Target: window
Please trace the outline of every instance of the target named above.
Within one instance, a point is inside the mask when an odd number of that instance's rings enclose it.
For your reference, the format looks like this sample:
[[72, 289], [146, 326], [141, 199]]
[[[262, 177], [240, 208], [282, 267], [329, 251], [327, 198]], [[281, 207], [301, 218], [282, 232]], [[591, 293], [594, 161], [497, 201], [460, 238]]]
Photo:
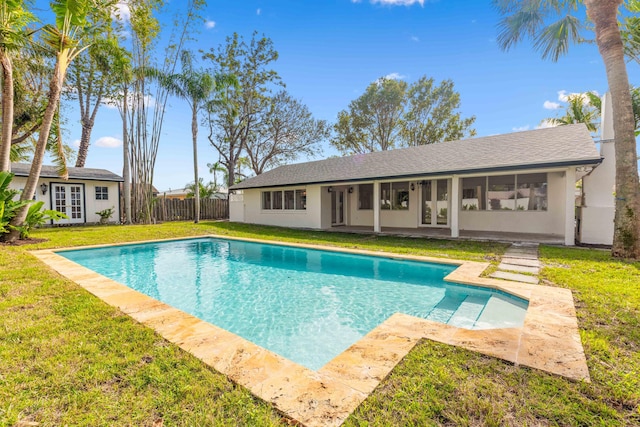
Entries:
[[306, 190], [295, 190], [295, 209], [298, 210], [306, 210]]
[[287, 190], [285, 191], [284, 192], [284, 209], [291, 210], [293, 210], [295, 201], [294, 196], [295, 192], [292, 190]]
[[358, 209], [363, 210], [369, 210], [373, 209], [373, 184], [359, 184], [358, 187]]
[[538, 173], [536, 174], [527, 174], [465, 178], [462, 181], [462, 210], [505, 210], [528, 211], [547, 211], [547, 173]]
[[517, 210], [522, 210], [547, 211], [547, 176], [543, 173], [538, 174], [527, 174], [517, 175]]
[[502, 176], [489, 176], [488, 180], [487, 205], [489, 210], [515, 210], [515, 203], [516, 199], [515, 190], [515, 175], [506, 175]]
[[280, 210], [283, 209], [283, 204], [282, 191], [273, 191], [272, 194], [272, 209], [276, 209]]
[[96, 186], [95, 189], [95, 199], [98, 200], [108, 200], [108, 187], [104, 186]]
[[270, 210], [271, 208], [271, 192], [267, 191], [268, 192], [262, 192], [262, 209], [265, 210]]
[[381, 183], [381, 209], [386, 210], [409, 210], [409, 182], [394, 182], [392, 183]]
[[462, 210], [485, 210], [486, 208], [485, 200], [486, 188], [486, 184], [487, 176], [482, 177], [464, 178], [462, 181]]

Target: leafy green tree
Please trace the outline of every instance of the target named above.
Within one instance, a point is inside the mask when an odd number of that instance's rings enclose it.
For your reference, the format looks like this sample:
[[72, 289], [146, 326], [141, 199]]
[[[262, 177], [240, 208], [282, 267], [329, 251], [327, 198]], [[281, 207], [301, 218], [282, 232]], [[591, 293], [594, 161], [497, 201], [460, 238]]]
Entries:
[[401, 80], [386, 78], [382, 78], [370, 84], [362, 95], [350, 103], [348, 109], [341, 111], [338, 115], [338, 120], [334, 127], [336, 134], [330, 143], [344, 154], [353, 154], [387, 150], [395, 147], [400, 137], [400, 124], [406, 103], [407, 83]]
[[460, 95], [453, 89], [453, 82], [446, 80], [435, 86], [432, 78], [422, 77], [411, 85], [399, 80], [383, 78], [369, 85], [364, 94], [349, 104], [349, 108], [338, 113], [338, 122], [334, 125], [335, 134], [330, 143], [344, 154], [352, 154], [386, 150], [401, 146], [417, 146], [475, 135], [475, 130], [471, 127], [476, 117], [462, 118], [460, 112], [456, 111], [460, 105]]
[[27, 41], [29, 36], [26, 32], [26, 25], [34, 19], [32, 14], [26, 9], [24, 0], [3, 0], [0, 4], [0, 61], [2, 88], [2, 123], [0, 137], [0, 171], [10, 171], [10, 157], [13, 133], [14, 113], [14, 93], [13, 60], [14, 55]]
[[618, 16], [623, 0], [572, 0], [568, 1], [554, 0], [545, 1], [535, 0], [493, 0], [503, 17], [499, 25], [498, 43], [505, 51], [524, 38], [532, 39], [536, 50], [540, 51], [543, 57], [556, 61], [568, 51], [570, 45], [583, 40], [584, 25], [575, 15], [583, 4], [586, 8], [586, 14], [594, 26], [589, 26], [595, 33], [595, 40], [604, 63], [611, 95], [614, 123], [616, 162], [616, 202], [612, 256], [619, 257], [640, 259], [640, 197], [635, 135], [635, 125], [625, 59], [625, 46], [618, 20]]
[[[43, 117], [29, 175], [20, 199], [24, 201], [32, 200], [40, 174], [51, 129], [58, 108], [62, 87], [69, 65], [82, 50], [87, 47], [82, 47], [82, 37], [87, 28], [87, 15], [89, 8], [100, 6], [89, 0], [57, 0], [51, 2], [51, 8], [55, 16], [55, 24], [48, 24], [43, 29], [43, 44], [56, 54], [55, 66], [50, 80], [47, 104]], [[16, 212], [11, 221], [12, 230], [3, 236], [5, 241], [14, 241], [20, 237], [19, 228], [23, 225], [28, 213], [28, 208], [24, 206]]]
[[[186, 50], [181, 53], [181, 62], [182, 68], [181, 72], [168, 75], [161, 72], [151, 70], [152, 76], [156, 78], [161, 86], [165, 87], [169, 93], [186, 101], [192, 113], [191, 125], [194, 173], [194, 183], [199, 181], [197, 145], [198, 133], [198, 116], [209, 104], [222, 102], [221, 95], [225, 87], [235, 84], [235, 78], [211, 73], [210, 71], [193, 69], [193, 55], [190, 51]], [[199, 223], [200, 203], [199, 192], [194, 192], [194, 223]]]
[[446, 79], [436, 86], [434, 79], [423, 76], [409, 87], [407, 95], [408, 103], [400, 125], [402, 138], [404, 145], [413, 146], [423, 145], [475, 136], [477, 132], [471, 127], [475, 121], [475, 116], [463, 118], [458, 110], [460, 106], [460, 94], [454, 90], [454, 82]]
[[205, 184], [203, 178], [199, 178], [198, 185], [199, 192], [195, 191], [195, 182], [188, 183], [185, 187], [187, 191], [186, 198], [192, 198], [207, 199], [212, 197], [217, 191], [216, 185], [212, 182]]
[[218, 151], [220, 158], [219, 162], [224, 166], [228, 173], [226, 185], [230, 186], [236, 183], [236, 172], [239, 160], [249, 141], [253, 139], [258, 131], [260, 114], [267, 108], [271, 89], [281, 86], [280, 79], [276, 71], [270, 69], [271, 63], [277, 60], [278, 54], [269, 38], [259, 37], [254, 33], [250, 42], [246, 43], [242, 37], [235, 33], [232, 37], [228, 37], [225, 44], [211, 50], [204, 57], [214, 62], [222, 74], [236, 76], [238, 85], [227, 87], [224, 93], [224, 102], [210, 103], [208, 110], [209, 140], [213, 147]]
[[81, 135], [75, 167], [85, 167], [92, 132], [99, 109], [105, 99], [115, 97], [116, 85], [119, 76], [114, 72], [116, 71], [114, 62], [118, 59], [121, 47], [111, 25], [110, 9], [92, 9], [90, 13], [90, 23], [95, 28], [89, 41], [90, 47], [79, 55], [71, 65], [68, 80], [68, 86], [72, 89], [66, 92], [72, 98], [77, 99], [79, 108], [81, 129]]
[[253, 171], [256, 175], [285, 162], [294, 160], [300, 156], [305, 155], [311, 156], [319, 152], [319, 142], [330, 137], [330, 128], [324, 120], [315, 120], [306, 105], [290, 96], [285, 90], [279, 92], [269, 99], [268, 107], [260, 114], [258, 129], [247, 142], [245, 149]]

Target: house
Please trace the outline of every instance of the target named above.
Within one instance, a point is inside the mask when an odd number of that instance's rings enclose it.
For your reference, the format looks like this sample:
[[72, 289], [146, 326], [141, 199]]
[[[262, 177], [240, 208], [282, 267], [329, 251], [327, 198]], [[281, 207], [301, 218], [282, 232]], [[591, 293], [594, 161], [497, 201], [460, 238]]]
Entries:
[[[57, 210], [66, 214], [70, 218], [54, 222], [57, 224], [73, 224], [96, 223], [100, 222], [100, 216], [96, 212], [114, 207], [114, 214], [109, 221], [116, 224], [119, 220], [120, 204], [120, 183], [123, 182], [123, 178], [107, 170], [101, 169], [68, 167], [69, 178], [65, 181], [59, 177], [55, 166], [42, 166], [42, 168], [34, 199], [38, 201], [44, 201], [44, 208]], [[24, 187], [30, 172], [31, 164], [19, 163], [11, 163], [11, 172], [15, 175], [11, 184], [12, 188], [21, 191]]]
[[[179, 189], [171, 190], [171, 189], [164, 191], [158, 192], [157, 197], [168, 199], [172, 199], [183, 200], [187, 198], [187, 195], [192, 191], [185, 188], [181, 188]], [[225, 188], [219, 187], [217, 191], [212, 195], [211, 195], [210, 199], [221, 199], [226, 200], [228, 197], [228, 190]]]
[[403, 229], [439, 230], [439, 235], [458, 237], [466, 232], [493, 233], [514, 233], [532, 237], [547, 236], [571, 246], [575, 241], [575, 183], [588, 171], [604, 162], [585, 125], [579, 124], [441, 143], [282, 166], [230, 187], [237, 192], [230, 197], [230, 221], [315, 229], [329, 229], [342, 226], [363, 228], [375, 232]]

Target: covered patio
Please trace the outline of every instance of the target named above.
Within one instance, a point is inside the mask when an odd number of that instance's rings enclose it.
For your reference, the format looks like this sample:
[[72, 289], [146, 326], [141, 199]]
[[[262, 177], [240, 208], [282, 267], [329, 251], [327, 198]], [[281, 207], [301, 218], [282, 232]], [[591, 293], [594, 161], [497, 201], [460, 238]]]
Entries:
[[364, 226], [333, 226], [325, 231], [362, 234], [402, 236], [414, 238], [433, 238], [451, 240], [466, 240], [489, 241], [495, 241], [511, 243], [515, 242], [538, 243], [553, 245], [565, 245], [565, 237], [562, 235], [523, 233], [493, 231], [489, 232], [483, 231], [461, 230], [458, 237], [451, 237], [451, 230], [448, 228], [412, 228], [382, 227], [380, 232], [375, 232], [372, 227]]

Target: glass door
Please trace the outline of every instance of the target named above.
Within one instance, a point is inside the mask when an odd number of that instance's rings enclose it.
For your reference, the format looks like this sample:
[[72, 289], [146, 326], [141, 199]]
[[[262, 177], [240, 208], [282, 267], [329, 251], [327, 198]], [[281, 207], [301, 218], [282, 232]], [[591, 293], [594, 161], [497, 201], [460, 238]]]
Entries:
[[332, 221], [332, 225], [344, 225], [344, 206], [345, 190], [333, 190], [331, 198]]
[[63, 219], [56, 222], [57, 224], [74, 223], [84, 223], [84, 205], [83, 186], [79, 185], [61, 184], [52, 184], [53, 190], [53, 207], [54, 209], [67, 215], [69, 219]]
[[449, 203], [448, 195], [449, 191], [449, 179], [440, 179], [438, 180], [426, 180], [421, 182], [421, 224], [424, 226], [439, 226], [441, 227], [449, 225], [448, 207]]

